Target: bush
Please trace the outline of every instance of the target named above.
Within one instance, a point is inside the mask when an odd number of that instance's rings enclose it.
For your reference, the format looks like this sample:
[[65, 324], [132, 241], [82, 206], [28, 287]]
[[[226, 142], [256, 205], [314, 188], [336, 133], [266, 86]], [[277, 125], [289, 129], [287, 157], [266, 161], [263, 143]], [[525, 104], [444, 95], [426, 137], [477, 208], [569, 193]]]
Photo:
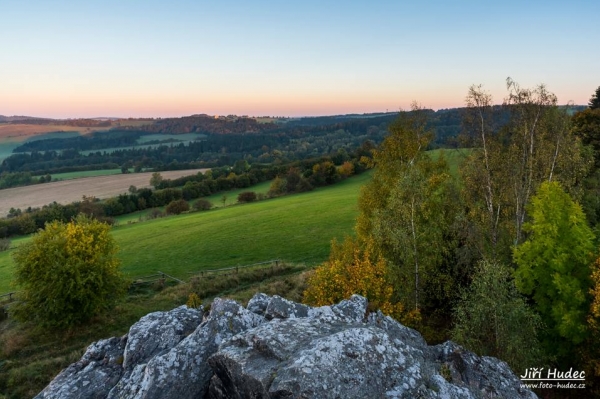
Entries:
[[538, 335], [542, 329], [542, 323], [540, 317], [526, 304], [526, 299], [519, 294], [515, 286], [511, 269], [505, 265], [482, 261], [478, 266], [469, 289], [462, 293], [462, 297], [455, 310], [454, 319], [455, 324], [451, 334], [453, 340], [480, 355], [497, 357], [507, 362], [513, 369], [518, 371], [544, 364], [544, 356], [538, 339]]
[[271, 184], [267, 195], [272, 198], [278, 196], [282, 195], [286, 193], [287, 185], [287, 184], [286, 180], [281, 178], [282, 177], [276, 177], [272, 182]]
[[177, 215], [183, 213], [181, 212], [189, 211], [189, 205], [186, 200], [180, 199], [179, 200], [175, 200], [170, 202], [166, 207], [165, 210], [167, 214], [172, 214]]
[[58, 221], [47, 223], [44, 229], [34, 235], [31, 241], [20, 245], [14, 254], [15, 268], [15, 281], [20, 291], [20, 300], [11, 309], [17, 319], [24, 321], [33, 321], [43, 326], [54, 327], [66, 327], [83, 322], [113, 306], [125, 292], [125, 283], [119, 270], [121, 262], [115, 257], [118, 250], [108, 225], [80, 214], [77, 218], [66, 224]]
[[199, 199], [193, 204], [193, 208], [196, 210], [208, 210], [212, 208], [212, 204], [211, 202], [207, 200], [202, 198], [203, 199]]
[[329, 260], [315, 269], [314, 273], [309, 277], [308, 287], [304, 293], [304, 302], [312, 306], [331, 305], [349, 297], [353, 294], [358, 294], [366, 297], [369, 301], [369, 306], [372, 311], [379, 309], [384, 313], [393, 317], [405, 324], [417, 321], [420, 317], [418, 312], [407, 312], [401, 303], [394, 301], [393, 294], [393, 288], [388, 280], [386, 263], [384, 259], [374, 254], [372, 241], [367, 242], [365, 248], [360, 248], [358, 242], [347, 236], [345, 240], [341, 245], [334, 239], [331, 246], [331, 251]]
[[11, 243], [9, 239], [3, 238], [5, 239], [0, 239], [0, 252], [6, 251], [10, 249], [10, 247]]
[[247, 191], [248, 192], [243, 192], [239, 194], [237, 200], [241, 203], [253, 202], [254, 201], [257, 199], [256, 193], [255, 192]]
[[149, 220], [163, 217], [166, 215], [161, 210], [157, 208], [154, 208], [150, 210], [146, 217]]

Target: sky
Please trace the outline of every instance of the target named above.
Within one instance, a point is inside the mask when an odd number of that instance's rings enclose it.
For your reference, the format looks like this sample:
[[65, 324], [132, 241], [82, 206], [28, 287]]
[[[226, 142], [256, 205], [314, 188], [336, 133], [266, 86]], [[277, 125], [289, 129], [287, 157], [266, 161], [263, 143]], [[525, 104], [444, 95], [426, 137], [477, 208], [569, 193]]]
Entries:
[[299, 1], [106, 0], [70, 1], [44, 0], [0, 0], [0, 115], [24, 115], [57, 118], [101, 117], [172, 117], [204, 113], [212, 115], [294, 116], [381, 112], [408, 109], [413, 101], [432, 109], [463, 107], [469, 86], [481, 83], [499, 104], [507, 94], [505, 81], [508, 76], [525, 88], [543, 84], [564, 103], [586, 104], [600, 83], [600, 1], [509, 0], [499, 1], [350, 1], [309, 0]]

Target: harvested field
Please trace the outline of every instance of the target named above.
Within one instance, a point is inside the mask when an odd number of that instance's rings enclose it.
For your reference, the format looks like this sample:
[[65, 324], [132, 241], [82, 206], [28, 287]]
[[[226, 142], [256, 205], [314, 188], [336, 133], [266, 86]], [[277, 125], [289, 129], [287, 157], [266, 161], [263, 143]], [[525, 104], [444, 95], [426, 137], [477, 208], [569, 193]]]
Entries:
[[[80, 201], [84, 195], [103, 199], [116, 196], [123, 193], [127, 193], [130, 186], [132, 185], [138, 188], [150, 187], [149, 182], [153, 172], [102, 176], [68, 180], [0, 190], [0, 217], [6, 216], [11, 208], [19, 208], [23, 209], [39, 207], [56, 201], [57, 203], [66, 204], [76, 201]], [[164, 179], [172, 179], [205, 171], [209, 169], [190, 169], [192, 170], [168, 171], [160, 172]]]
[[[23, 124], [2, 124], [0, 127], [0, 138], [5, 139], [11, 138], [16, 141], [24, 141], [31, 137], [47, 133], [60, 131], [69, 132], [86, 132], [86, 128], [63, 125], [45, 125]], [[109, 128], [103, 128], [106, 130]]]
[[123, 127], [128, 126], [137, 127], [153, 123], [153, 120], [120, 120], [116, 121], [112, 121], [110, 126], [94, 126], [90, 127], [66, 125], [59, 122], [47, 124], [10, 123], [4, 123], [0, 124], [0, 139], [12, 139], [15, 141], [24, 141], [30, 137], [41, 135], [46, 133], [62, 131], [67, 132], [79, 132], [83, 134], [99, 131], [105, 131], [117, 127]]

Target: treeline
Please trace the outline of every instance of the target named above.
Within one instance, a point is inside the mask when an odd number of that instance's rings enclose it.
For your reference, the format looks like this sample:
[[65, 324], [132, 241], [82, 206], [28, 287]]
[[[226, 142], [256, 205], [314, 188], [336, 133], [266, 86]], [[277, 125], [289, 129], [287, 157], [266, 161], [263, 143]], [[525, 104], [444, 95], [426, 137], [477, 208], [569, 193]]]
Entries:
[[[114, 222], [113, 217], [151, 208], [166, 206], [175, 201], [182, 200], [188, 201], [237, 188], [246, 188], [261, 182], [275, 179], [275, 182], [285, 182], [282, 186], [272, 191], [271, 196], [281, 195], [287, 193], [312, 190], [313, 188], [332, 184], [351, 175], [363, 172], [366, 168], [364, 161], [371, 155], [372, 144], [366, 143], [353, 153], [344, 157], [323, 157], [299, 161], [287, 164], [251, 165], [244, 161], [237, 162], [233, 168], [227, 167], [216, 168], [204, 174], [200, 173], [171, 180], [163, 180], [159, 172], [155, 172], [151, 181], [156, 189], [152, 190], [147, 188], [139, 189], [132, 187], [129, 193], [101, 201], [91, 197], [83, 197], [82, 201], [64, 205], [53, 203], [41, 208], [11, 209], [8, 218], [0, 220], [0, 238], [33, 233], [49, 222], [56, 220], [67, 222], [77, 214], [82, 213], [110, 223]], [[333, 162], [340, 162], [337, 167]]]
[[259, 123], [255, 119], [246, 117], [239, 117], [217, 118], [206, 115], [194, 115], [185, 117], [158, 119], [152, 124], [139, 127], [122, 127], [122, 129], [131, 130], [138, 130], [146, 132], [155, 133], [173, 134], [194, 133], [232, 134], [265, 132], [276, 128], [276, 125], [271, 123]]
[[[2, 162], [0, 172], [29, 172], [34, 175], [70, 172], [76, 171], [119, 168], [152, 169], [156, 171], [219, 167], [233, 164], [242, 158], [250, 163], [287, 163], [298, 160], [340, 153], [350, 153], [367, 140], [377, 143], [385, 136], [386, 125], [361, 125], [356, 128], [354, 122], [344, 126], [332, 126], [328, 128], [316, 128], [309, 131], [299, 129], [291, 129], [286, 132], [230, 134], [207, 134], [206, 140], [174, 145], [162, 145], [152, 148], [124, 149], [107, 152], [96, 151], [86, 155], [75, 149], [53, 150], [14, 154]], [[33, 143], [42, 143], [47, 140], [41, 140]], [[73, 139], [64, 139], [63, 143]]]
[[[329, 155], [339, 152], [351, 152], [368, 139], [377, 144], [381, 142], [396, 114], [384, 114], [380, 116], [361, 117], [353, 116], [303, 118], [282, 124], [261, 124], [250, 118], [217, 119], [206, 116], [197, 116], [156, 120], [153, 124], [140, 127], [122, 127], [107, 133], [100, 132], [87, 137], [39, 140], [24, 144], [19, 150], [32, 152], [14, 154], [0, 164], [0, 172], [29, 172], [35, 175], [119, 167], [143, 169], [166, 170], [226, 166], [244, 158], [250, 163], [286, 163], [302, 159]], [[428, 127], [436, 130], [436, 139], [429, 143], [429, 148], [448, 147], [457, 147], [464, 109], [452, 109], [436, 111], [428, 110]], [[140, 136], [151, 133], [181, 133], [196, 132], [205, 134], [207, 139], [186, 144], [159, 145], [152, 148], [124, 149], [107, 152], [100, 149], [135, 145]], [[85, 155], [82, 151], [95, 151]]]
[[50, 182], [52, 179], [51, 175], [44, 175], [37, 177], [32, 176], [30, 172], [23, 172], [9, 173], [5, 172], [0, 175], [0, 189], [36, 184]]

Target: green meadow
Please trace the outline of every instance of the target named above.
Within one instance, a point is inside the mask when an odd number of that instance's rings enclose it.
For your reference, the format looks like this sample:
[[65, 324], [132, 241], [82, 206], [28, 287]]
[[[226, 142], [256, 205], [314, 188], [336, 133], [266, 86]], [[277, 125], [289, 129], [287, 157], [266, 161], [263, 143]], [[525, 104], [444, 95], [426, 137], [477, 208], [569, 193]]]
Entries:
[[[242, 265], [278, 258], [286, 261], [311, 265], [317, 264], [327, 259], [331, 240], [353, 234], [353, 228], [358, 211], [357, 199], [361, 186], [370, 179], [370, 173], [365, 173], [334, 185], [309, 192], [244, 204], [223, 207], [203, 212], [196, 212], [130, 224], [123, 224], [113, 229], [113, 234], [120, 247], [120, 256], [125, 274], [132, 278], [155, 273], [159, 270], [185, 280], [189, 277], [188, 272]], [[14, 265], [9, 252], [1, 252], [0, 257], [0, 294], [11, 291], [10, 281]], [[14, 247], [27, 238], [13, 240]], [[268, 183], [264, 183], [258, 187], [268, 189]], [[212, 200], [220, 201], [222, 193]], [[227, 197], [237, 197], [232, 191]], [[259, 191], [253, 187], [242, 191], [248, 190]]]
[[0, 162], [7, 158], [13, 154], [13, 149], [17, 148], [22, 143], [15, 140], [7, 139], [4, 139], [0, 140]]
[[68, 172], [64, 173], [52, 174], [52, 180], [56, 181], [57, 180], [67, 180], [80, 178], [91, 177], [104, 176], [121, 174], [122, 173], [121, 169], [109, 169], [105, 170], [94, 170], [88, 171]]
[[[268, 192], [270, 187], [271, 181], [266, 181], [247, 188], [235, 189], [211, 195], [203, 198], [211, 202], [214, 208], [219, 208], [224, 206], [237, 205], [237, 198], [240, 193], [247, 191], [252, 191], [258, 194], [262, 194], [266, 195]], [[150, 208], [145, 210], [136, 212], [115, 217], [116, 221], [120, 224], [135, 223], [142, 221], [151, 212]], [[196, 199], [189, 201], [191, 208]], [[166, 207], [157, 208], [164, 212]], [[223, 202], [223, 197], [225, 197], [225, 202]]]
[[[155, 134], [145, 135], [139, 138], [136, 145], [131, 146], [107, 148], [99, 150], [92, 150], [80, 151], [81, 154], [86, 155], [100, 151], [101, 152], [111, 153], [115, 151], [137, 149], [142, 149], [157, 148], [163, 145], [177, 145], [182, 144], [186, 145], [192, 142], [206, 138], [206, 134], [196, 133], [186, 133], [184, 134]], [[155, 144], [145, 144], [157, 140], [173, 140], [172, 142], [168, 142]]]

